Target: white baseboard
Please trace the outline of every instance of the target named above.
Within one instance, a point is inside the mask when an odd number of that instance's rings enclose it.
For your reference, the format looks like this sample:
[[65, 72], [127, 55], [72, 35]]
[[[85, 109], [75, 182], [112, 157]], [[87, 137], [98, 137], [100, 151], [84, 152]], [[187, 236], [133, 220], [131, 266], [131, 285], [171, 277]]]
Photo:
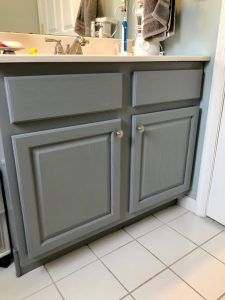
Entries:
[[192, 197], [185, 196], [183, 197], [178, 199], [178, 205], [179, 205], [184, 208], [194, 213], [196, 213], [197, 207], [197, 201], [191, 198]]

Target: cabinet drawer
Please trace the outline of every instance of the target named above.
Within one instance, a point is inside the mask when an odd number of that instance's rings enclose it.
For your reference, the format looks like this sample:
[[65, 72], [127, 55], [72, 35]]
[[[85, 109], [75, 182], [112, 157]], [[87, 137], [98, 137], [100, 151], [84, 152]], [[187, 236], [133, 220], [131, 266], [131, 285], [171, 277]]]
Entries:
[[64, 116], [74, 115], [119, 109], [122, 105], [122, 74], [118, 73], [107, 73], [105, 74], [87, 74], [65, 75], [37, 76], [15, 77], [6, 77], [5, 82], [8, 106], [10, 117], [10, 122], [13, 123]]
[[133, 79], [133, 107], [176, 101], [186, 100], [191, 99], [200, 99], [202, 78], [203, 70], [169, 70], [167, 71], [151, 71], [135, 72]]

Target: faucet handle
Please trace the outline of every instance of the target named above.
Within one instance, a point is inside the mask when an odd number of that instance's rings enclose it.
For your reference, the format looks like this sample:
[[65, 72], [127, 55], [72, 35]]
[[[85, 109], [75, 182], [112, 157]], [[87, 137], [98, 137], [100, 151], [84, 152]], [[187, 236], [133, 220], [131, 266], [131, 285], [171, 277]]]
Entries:
[[64, 54], [64, 50], [62, 44], [61, 45], [61, 40], [50, 38], [45, 38], [45, 42], [56, 42], [55, 50], [54, 54], [57, 55], [62, 55]]
[[61, 40], [50, 38], [45, 38], [45, 42], [61, 42]]
[[91, 42], [84, 37], [82, 36], [77, 36], [77, 41], [79, 42], [80, 46], [85, 46], [85, 45], [90, 43]]

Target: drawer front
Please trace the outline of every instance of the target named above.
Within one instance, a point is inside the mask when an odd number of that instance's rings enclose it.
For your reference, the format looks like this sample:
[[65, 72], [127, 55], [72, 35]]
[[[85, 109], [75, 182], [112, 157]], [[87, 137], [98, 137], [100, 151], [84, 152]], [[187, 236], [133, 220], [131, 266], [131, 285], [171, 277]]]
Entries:
[[192, 99], [199, 99], [201, 94], [201, 89], [203, 70], [169, 70], [167, 71], [153, 71], [135, 72], [133, 79], [133, 107], [155, 104]]
[[121, 108], [122, 104], [122, 74], [118, 73], [108, 73], [104, 74], [87, 74], [65, 75], [37, 76], [15, 77], [5, 77], [5, 84], [10, 118], [10, 122], [13, 123], [57, 117], [112, 110]]

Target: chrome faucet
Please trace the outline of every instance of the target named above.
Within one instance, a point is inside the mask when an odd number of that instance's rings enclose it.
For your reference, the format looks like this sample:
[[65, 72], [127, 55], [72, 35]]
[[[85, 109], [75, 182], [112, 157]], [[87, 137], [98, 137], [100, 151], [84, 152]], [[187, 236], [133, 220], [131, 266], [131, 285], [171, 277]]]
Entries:
[[83, 54], [82, 47], [89, 43], [89, 41], [85, 39], [85, 38], [81, 36], [77, 36], [74, 41], [72, 45], [67, 45], [66, 54], [71, 55], [81, 55]]
[[56, 42], [54, 54], [57, 55], [61, 55], [65, 54], [64, 51], [63, 47], [61, 43], [61, 40], [46, 38], [45, 37], [45, 42]]

